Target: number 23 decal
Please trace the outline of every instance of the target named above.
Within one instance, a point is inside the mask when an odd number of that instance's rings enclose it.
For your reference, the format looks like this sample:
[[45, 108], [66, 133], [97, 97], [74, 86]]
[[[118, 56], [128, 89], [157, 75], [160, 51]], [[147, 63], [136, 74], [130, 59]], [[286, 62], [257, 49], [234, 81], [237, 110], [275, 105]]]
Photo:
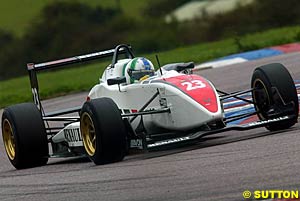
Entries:
[[207, 85], [200, 80], [193, 80], [189, 82], [188, 81], [186, 82], [182, 82], [181, 85], [187, 88], [185, 89], [188, 91], [189, 91], [201, 88], [205, 88], [206, 86]]

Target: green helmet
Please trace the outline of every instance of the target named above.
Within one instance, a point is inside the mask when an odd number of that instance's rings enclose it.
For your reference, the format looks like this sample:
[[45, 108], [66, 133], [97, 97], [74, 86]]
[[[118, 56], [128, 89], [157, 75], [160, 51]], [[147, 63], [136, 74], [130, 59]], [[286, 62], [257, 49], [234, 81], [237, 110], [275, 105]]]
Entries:
[[125, 71], [125, 75], [127, 82], [127, 84], [131, 84], [148, 78], [149, 77], [154, 75], [155, 70], [153, 65], [152, 62], [147, 59], [142, 57], [138, 57], [131, 60], [126, 66]]

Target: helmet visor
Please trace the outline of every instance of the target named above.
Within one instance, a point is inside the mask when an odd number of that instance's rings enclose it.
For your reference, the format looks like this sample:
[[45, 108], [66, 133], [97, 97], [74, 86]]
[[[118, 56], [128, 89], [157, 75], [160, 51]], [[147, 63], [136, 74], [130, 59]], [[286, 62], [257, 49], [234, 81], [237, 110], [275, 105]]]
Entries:
[[131, 79], [135, 80], [139, 80], [145, 76], [148, 75], [149, 77], [154, 75], [154, 71], [152, 70], [136, 70], [128, 69], [128, 73]]

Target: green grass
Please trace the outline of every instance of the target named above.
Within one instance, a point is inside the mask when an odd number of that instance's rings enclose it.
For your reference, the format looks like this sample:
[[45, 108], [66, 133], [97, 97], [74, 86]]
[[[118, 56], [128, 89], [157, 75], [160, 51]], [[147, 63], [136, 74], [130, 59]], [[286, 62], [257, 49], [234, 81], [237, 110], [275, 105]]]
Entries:
[[[66, 69], [54, 72], [50, 72], [38, 73], [38, 76], [40, 92], [41, 97], [48, 98], [66, 94], [71, 93], [88, 90], [94, 85], [98, 82], [99, 78], [104, 68], [108, 64], [101, 63], [101, 65], [97, 64], [94, 64], [77, 68]], [[30, 87], [29, 76], [24, 76], [22, 77], [13, 79], [1, 82], [0, 83], [1, 94], [0, 95], [0, 108], [7, 105], [22, 102], [32, 101], [32, 96]]]
[[[38, 73], [38, 77], [40, 85], [40, 90], [42, 98], [44, 99], [71, 93], [90, 90], [89, 89], [97, 83], [98, 83], [104, 69], [109, 64], [104, 62], [87, 65], [78, 68], [64, 69], [59, 71]], [[172, 50], [158, 53], [161, 64], [164, 64], [174, 62], [183, 62], [192, 61], [199, 63], [220, 57], [239, 52], [239, 50], [234, 39], [229, 39], [210, 43], [204, 43], [186, 47], [182, 47]], [[300, 26], [295, 26], [272, 30], [245, 36], [240, 38], [240, 42], [244, 45], [251, 46], [257, 48], [262, 48], [270, 46], [299, 41]], [[32, 100], [30, 86], [28, 76], [17, 78], [0, 82], [0, 108], [10, 105], [18, 103]], [[150, 54], [148, 55], [139, 55], [149, 58], [155, 65], [155, 54]]]
[[259, 33], [247, 35], [243, 37], [242, 38], [241, 43], [245, 46], [254, 47], [251, 49], [273, 46], [279, 44], [284, 44], [294, 42], [300, 42], [300, 26], [295, 26], [293, 27], [285, 27], [266, 31]]
[[[11, 32], [18, 36], [20, 36], [25, 33], [29, 26], [31, 21], [38, 16], [42, 9], [48, 4], [58, 0], [21, 0], [23, 1], [17, 0], [10, 0], [8, 1], [1, 1], [0, 24], [0, 28]], [[140, 11], [146, 4], [148, 0], [125, 0], [127, 1], [120, 0], [121, 7], [125, 13], [131, 16], [136, 17], [140, 16]], [[82, 2], [94, 7], [95, 6], [112, 7], [116, 7], [116, 0], [76, 0]], [[60, 0], [63, 1], [75, 1], [73, 0]]]

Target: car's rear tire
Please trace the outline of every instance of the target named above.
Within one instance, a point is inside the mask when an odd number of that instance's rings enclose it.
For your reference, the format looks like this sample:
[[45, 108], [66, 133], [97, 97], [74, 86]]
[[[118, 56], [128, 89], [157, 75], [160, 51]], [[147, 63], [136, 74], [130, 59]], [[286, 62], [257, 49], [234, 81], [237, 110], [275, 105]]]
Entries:
[[45, 127], [41, 114], [37, 107], [32, 103], [23, 103], [21, 104], [15, 105], [5, 108], [3, 113], [2, 120], [2, 133], [4, 145], [7, 155], [9, 159], [13, 166], [17, 169], [21, 169], [35, 167], [44, 165], [47, 163], [49, 155], [48, 144]]
[[[256, 111], [258, 112], [258, 116], [260, 120], [267, 120], [271, 118], [274, 118], [285, 115], [294, 115], [294, 118], [272, 124], [269, 124], [266, 128], [272, 131], [277, 130], [286, 129], [292, 126], [297, 122], [299, 110], [299, 106], [297, 93], [294, 82], [290, 74], [286, 68], [281, 64], [277, 63], [273, 63], [256, 68], [254, 71], [251, 82], [251, 87], [254, 88], [252, 95]], [[286, 104], [293, 104], [293, 109], [288, 112], [284, 112], [276, 116], [272, 116], [271, 113], [272, 108], [278, 108], [282, 107], [280, 101], [276, 101], [276, 97], [278, 100], [278, 95], [277, 91], [281, 97]], [[276, 88], [277, 92], [273, 90]]]
[[126, 131], [125, 126], [122, 119], [120, 111], [117, 106], [112, 99], [108, 98], [99, 98], [88, 101], [83, 105], [80, 116], [80, 128], [83, 141], [84, 147], [88, 155], [93, 162], [97, 165], [104, 164], [121, 161], [125, 157], [126, 151]]

